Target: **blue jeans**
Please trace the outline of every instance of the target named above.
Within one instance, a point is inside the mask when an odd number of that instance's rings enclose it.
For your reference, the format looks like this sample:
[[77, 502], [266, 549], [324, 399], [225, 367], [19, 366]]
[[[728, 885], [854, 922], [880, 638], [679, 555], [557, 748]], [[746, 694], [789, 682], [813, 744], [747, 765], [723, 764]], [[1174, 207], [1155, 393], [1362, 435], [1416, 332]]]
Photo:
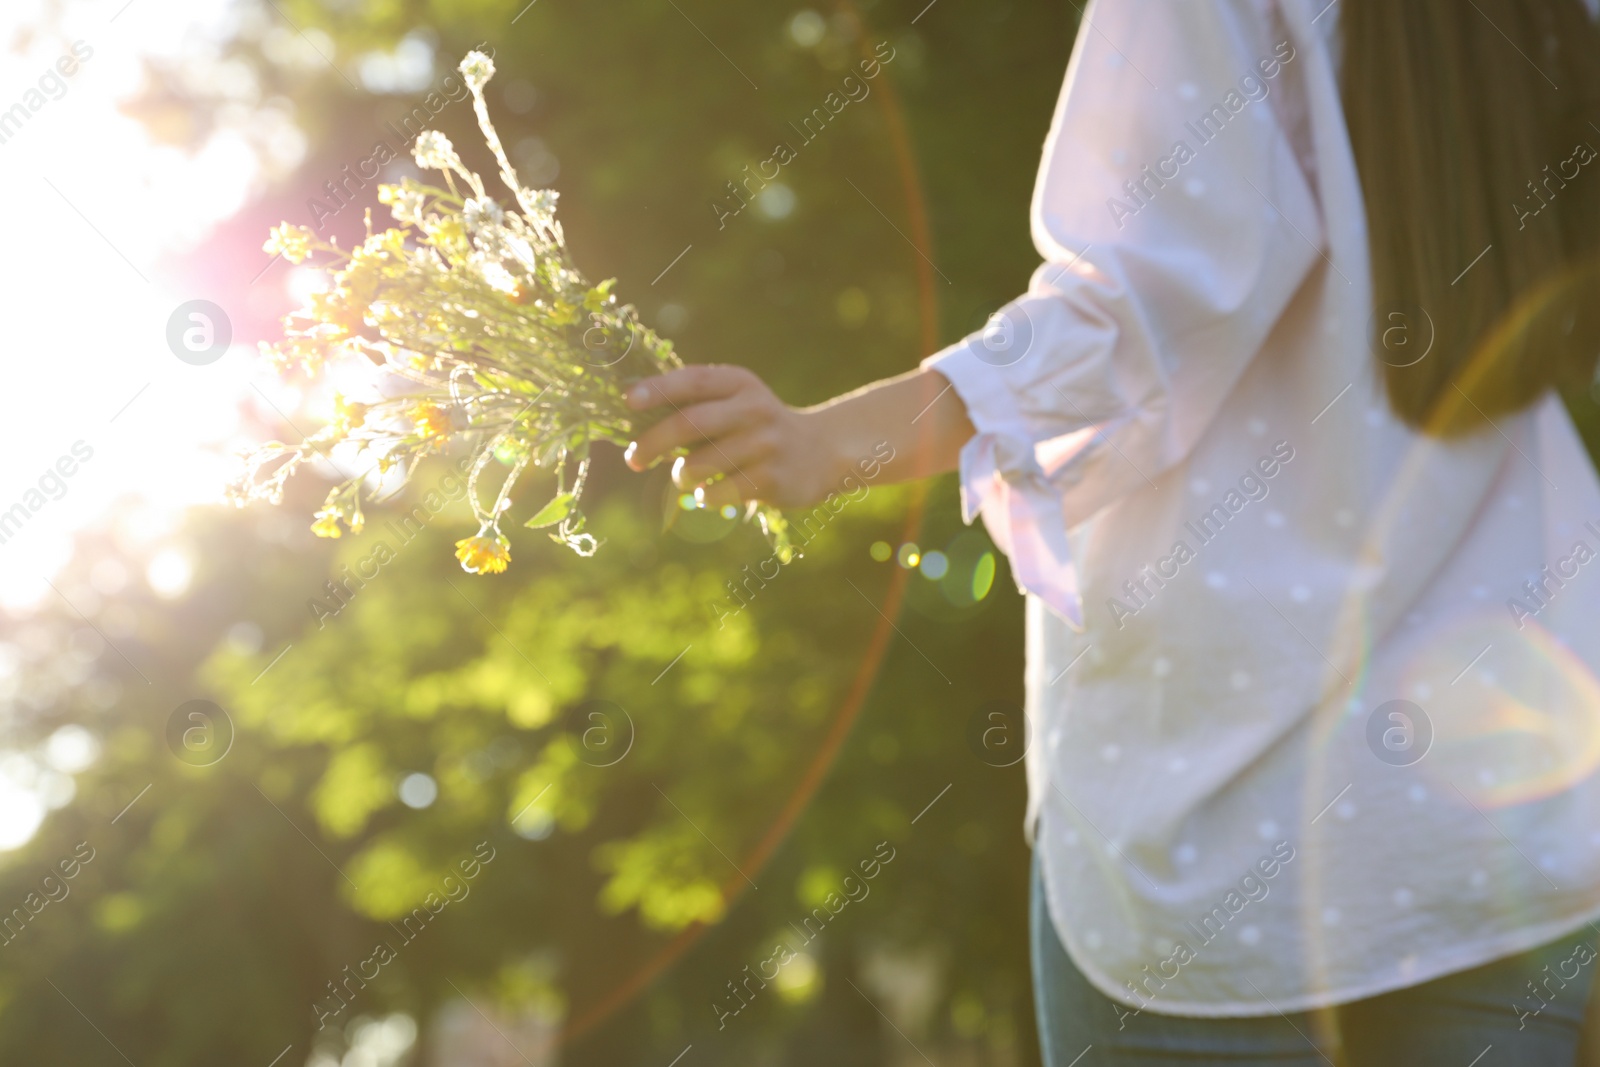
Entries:
[[1537, 1015], [1520, 1020], [1511, 1003], [1521, 993], [1526, 1004], [1526, 983], [1569, 958], [1583, 937], [1573, 935], [1530, 952], [1422, 984], [1323, 1011], [1258, 1017], [1200, 1018], [1161, 1015], [1147, 1009], [1135, 1016], [1093, 987], [1076, 968], [1061, 943], [1046, 909], [1038, 863], [1035, 859], [1031, 903], [1034, 987], [1044, 1067], [1178, 1067], [1192, 1064], [1315, 1067], [1566, 1067], [1576, 1062], [1584, 1011], [1597, 963], [1588, 965]]

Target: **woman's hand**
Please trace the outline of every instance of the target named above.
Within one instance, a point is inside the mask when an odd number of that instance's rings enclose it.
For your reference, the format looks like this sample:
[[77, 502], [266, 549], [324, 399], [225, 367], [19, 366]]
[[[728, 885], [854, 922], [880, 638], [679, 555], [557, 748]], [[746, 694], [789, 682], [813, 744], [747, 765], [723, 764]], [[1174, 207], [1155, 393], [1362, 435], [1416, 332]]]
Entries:
[[816, 504], [830, 493], [848, 491], [870, 470], [870, 479], [885, 485], [954, 469], [962, 446], [975, 433], [963, 403], [944, 376], [932, 370], [918, 370], [870, 385], [810, 409], [795, 409], [783, 403], [760, 378], [746, 368], [724, 365], [692, 365], [638, 383], [629, 390], [628, 404], [634, 411], [669, 408], [665, 416], [629, 446], [624, 459], [638, 472], [682, 447], [690, 451], [673, 467], [674, 482], [686, 491], [720, 475], [724, 486], [746, 500], [759, 500], [785, 509]]
[[665, 406], [667, 414], [631, 444], [624, 457], [631, 468], [640, 472], [681, 447], [691, 450], [673, 466], [674, 483], [688, 491], [721, 474], [728, 488], [746, 500], [756, 500], [791, 508], [815, 503], [833, 490], [840, 475], [820, 414], [786, 406], [757, 375], [742, 367], [723, 365], [691, 365], [636, 384], [628, 394], [628, 405], [637, 412]]

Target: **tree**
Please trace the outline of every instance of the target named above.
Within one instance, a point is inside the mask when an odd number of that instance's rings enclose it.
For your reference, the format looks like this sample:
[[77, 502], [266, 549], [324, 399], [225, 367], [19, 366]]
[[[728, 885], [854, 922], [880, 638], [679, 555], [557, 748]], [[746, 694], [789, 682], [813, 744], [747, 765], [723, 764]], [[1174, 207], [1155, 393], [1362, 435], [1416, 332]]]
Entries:
[[[489, 581], [462, 575], [448, 554], [464, 509], [454, 504], [396, 533], [413, 496], [339, 544], [314, 543], [302, 524], [321, 488], [306, 483], [281, 510], [194, 515], [187, 532], [201, 569], [181, 603], [93, 593], [89, 565], [127, 554], [110, 536], [86, 539], [61, 586], [105, 634], [88, 681], [41, 702], [29, 737], [77, 721], [102, 734], [106, 750], [67, 806], [0, 873], [0, 901], [22, 901], [42, 871], [88, 841], [96, 856], [2, 953], [0, 1059], [115, 1063], [112, 1044], [142, 1066], [300, 1059], [354, 1017], [403, 1009], [428, 1027], [446, 1000], [552, 1016], [570, 1028], [562, 1062], [667, 1061], [693, 1042], [699, 1062], [886, 1063], [907, 1051], [878, 1008], [927, 1048], [967, 1047], [996, 1062], [1033, 1062], [1025, 932], [1021, 767], [992, 768], [968, 746], [968, 726], [986, 703], [1020, 701], [1020, 603], [981, 532], [960, 529], [952, 487], [872, 491], [818, 520], [804, 558], [774, 573], [760, 539], [704, 512], [684, 512], [660, 475], [637, 479], [609, 458], [594, 475], [599, 556], [580, 562], [525, 530], [512, 573]], [[266, 258], [251, 251], [279, 218], [356, 234], [377, 182], [342, 184], [417, 105], [461, 146], [475, 146], [470, 116], [443, 93], [356, 90], [403, 37], [433, 49], [435, 81], [466, 48], [489, 42], [500, 69], [490, 103], [522, 166], [556, 172], [568, 234], [586, 268], [618, 286], [690, 358], [747, 362], [800, 404], [903, 369], [1022, 289], [1035, 258], [1027, 240], [1026, 199], [1073, 32], [1071, 13], [1046, 4], [996, 5], [976, 15], [903, 3], [784, 13], [705, 3], [522, 4], [483, 0], [470, 4], [247, 4], [226, 54], [254, 70], [264, 107], [289, 108], [311, 145], [301, 167], [226, 227], [195, 272], [240, 281], [216, 296], [247, 332], [271, 323], [243, 292]], [[206, 135], [222, 105], [194, 98], [176, 70], [154, 70], [137, 111], [184, 143]], [[177, 710], [194, 698], [215, 702], [236, 731], [226, 755], [206, 767], [184, 764], [185, 729], [203, 761], [226, 727]], [[869, 556], [869, 545], [917, 543], [951, 561], [942, 579]], [[425, 774], [438, 797], [413, 810], [396, 787]], [[295, 40], [324, 46], [333, 64], [294, 65]], [[82, 621], [64, 607], [46, 625], [91, 644]], [[797, 957], [764, 982], [782, 937]], [[62, 664], [46, 655], [27, 674], [39, 684]], [[481, 842], [494, 858], [465, 878]], [[779, 141], [794, 153], [770, 175]]]

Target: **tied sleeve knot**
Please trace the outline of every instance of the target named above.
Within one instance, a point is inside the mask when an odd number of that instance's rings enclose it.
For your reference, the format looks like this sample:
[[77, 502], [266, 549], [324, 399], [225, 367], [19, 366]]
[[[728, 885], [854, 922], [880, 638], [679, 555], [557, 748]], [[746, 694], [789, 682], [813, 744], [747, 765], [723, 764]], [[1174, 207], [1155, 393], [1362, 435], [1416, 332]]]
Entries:
[[1083, 605], [1059, 493], [1040, 465], [1032, 442], [1009, 434], [993, 431], [977, 433], [961, 450], [961, 497], [963, 517], [969, 523], [980, 515], [992, 539], [1009, 560], [1019, 590], [1037, 596], [1076, 630], [1083, 630]]

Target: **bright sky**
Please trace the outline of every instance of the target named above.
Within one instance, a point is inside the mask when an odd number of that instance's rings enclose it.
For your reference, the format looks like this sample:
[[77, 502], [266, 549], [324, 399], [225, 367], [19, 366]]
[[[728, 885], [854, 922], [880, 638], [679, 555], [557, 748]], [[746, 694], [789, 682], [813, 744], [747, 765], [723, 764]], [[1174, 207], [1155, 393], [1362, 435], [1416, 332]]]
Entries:
[[[241, 404], [272, 420], [274, 410], [294, 414], [307, 398], [273, 378], [249, 344], [218, 348], [214, 361], [181, 359], [168, 338], [172, 323], [198, 341], [205, 322], [176, 313], [204, 293], [193, 292], [168, 266], [209, 239], [214, 228], [300, 163], [306, 148], [287, 100], [263, 100], [252, 68], [221, 56], [221, 46], [245, 27], [272, 63], [327, 79], [333, 43], [319, 31], [291, 26], [275, 0], [5, 0], [0, 6], [0, 200], [6, 204], [0, 271], [7, 387], [0, 437], [0, 611], [23, 617], [84, 577], [101, 589], [98, 561], [71, 558], [74, 537], [119, 506], [115, 537], [134, 579], [174, 599], [187, 589], [193, 561], [181, 519], [194, 506], [219, 507], [239, 449], [260, 443], [240, 432]], [[26, 843], [48, 811], [72, 800], [73, 775], [93, 762], [99, 744], [87, 731], [68, 725], [34, 751], [0, 750], [0, 853]], [[142, 90], [148, 61], [181, 61], [180, 81], [208, 99], [225, 99], [208, 140], [193, 151], [160, 144], [117, 106]], [[341, 58], [340, 67], [374, 93], [416, 93], [434, 78], [432, 44], [413, 35], [388, 52]], [[302, 297], [321, 282], [317, 272], [279, 263], [258, 281]], [[0, 640], [0, 738], [20, 650]], [[269, 263], [267, 254], [246, 248], [248, 270]], [[313, 410], [330, 400], [320, 392], [308, 402]], [[358, 385], [334, 374], [332, 385]]]
[[[6, 205], [0, 292], [4, 292], [6, 404], [0, 430], [0, 516], [19, 503], [34, 514], [0, 546], [0, 608], [22, 611], [55, 595], [47, 584], [68, 562], [73, 532], [91, 525], [118, 500], [131, 496], [143, 502], [123, 545], [156, 591], [176, 595], [186, 586], [188, 568], [178, 522], [187, 506], [216, 501], [227, 476], [241, 399], [259, 401], [252, 380], [288, 411], [297, 404], [256, 367], [253, 351], [236, 345], [208, 366], [179, 360], [167, 343], [167, 322], [177, 306], [194, 297], [162, 274], [161, 263], [204, 240], [212, 225], [240, 208], [265, 180], [262, 165], [293, 166], [304, 147], [285, 116], [265, 123], [253, 105], [250, 72], [216, 64], [217, 42], [227, 35], [233, 0], [6, 0], [0, 10], [0, 123], [16, 104], [29, 113], [19, 129], [0, 124], [0, 197]], [[196, 63], [208, 78], [231, 82], [240, 101], [234, 129], [224, 127], [194, 156], [152, 143], [140, 126], [115, 108], [141, 85], [143, 57], [177, 55]], [[0, 851], [29, 839], [46, 810], [71, 799], [71, 774], [91, 761], [96, 745], [86, 732], [70, 726], [37, 753], [0, 753]], [[56, 78], [58, 60], [74, 52], [84, 59], [70, 77]], [[63, 457], [73, 457], [65, 479], [49, 473]], [[16, 657], [0, 653], [0, 683]], [[285, 47], [306, 49], [310, 43], [297, 35]]]
[[[159, 269], [164, 258], [204, 240], [212, 224], [236, 211], [262, 183], [259, 145], [280, 165], [292, 165], [304, 147], [289, 120], [265, 130], [253, 108], [240, 107], [237, 128], [223, 128], [195, 155], [152, 143], [138, 124], [115, 109], [141, 85], [141, 58], [181, 55], [220, 80], [233, 79], [247, 104], [254, 86], [246, 71], [215, 65], [216, 45], [236, 17], [231, 0], [67, 0], [57, 21], [46, 21], [47, 0], [7, 0], [0, 12], [0, 116], [14, 105], [44, 104], [0, 147], [0, 194], [6, 204], [4, 279], [9, 404], [0, 425], [0, 514], [20, 501], [38, 507], [21, 532], [0, 545], [0, 607], [19, 609], [53, 595], [43, 581], [67, 562], [71, 536], [127, 494], [148, 502], [138, 537], [151, 560], [163, 553], [169, 582], [181, 576], [169, 539], [184, 505], [215, 500], [226, 477], [239, 400], [255, 396], [251, 380], [274, 392], [250, 350], [237, 344], [209, 366], [180, 362], [167, 344], [167, 323], [175, 308], [198, 294], [183, 291]], [[27, 492], [80, 440], [93, 454], [61, 487], [47, 477], [44, 506]], [[51, 72], [75, 44], [90, 56], [72, 76], [56, 81]], [[273, 400], [292, 409], [280, 388]]]

